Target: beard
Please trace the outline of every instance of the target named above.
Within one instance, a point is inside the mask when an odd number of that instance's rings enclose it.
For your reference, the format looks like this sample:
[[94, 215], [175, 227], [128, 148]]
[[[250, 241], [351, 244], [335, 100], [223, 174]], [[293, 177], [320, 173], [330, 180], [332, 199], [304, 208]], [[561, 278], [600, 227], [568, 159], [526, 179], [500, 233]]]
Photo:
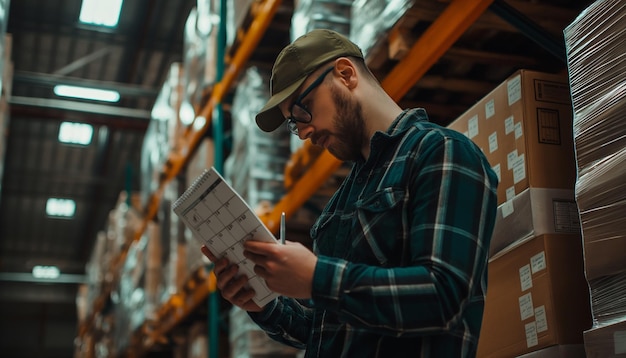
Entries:
[[329, 152], [339, 159], [345, 161], [355, 161], [363, 159], [362, 148], [367, 139], [366, 137], [365, 128], [361, 104], [357, 101], [342, 93], [338, 88], [331, 86], [331, 94], [336, 109], [336, 113], [333, 119], [335, 130], [334, 136], [336, 140], [328, 148]]

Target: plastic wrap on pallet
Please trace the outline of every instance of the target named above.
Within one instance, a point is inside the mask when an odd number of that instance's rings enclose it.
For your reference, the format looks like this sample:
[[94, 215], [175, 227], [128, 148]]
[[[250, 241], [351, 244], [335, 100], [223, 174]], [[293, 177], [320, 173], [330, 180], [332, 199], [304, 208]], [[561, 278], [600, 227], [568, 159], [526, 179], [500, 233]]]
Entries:
[[143, 206], [147, 205], [151, 194], [155, 192], [159, 186], [164, 165], [170, 152], [179, 145], [177, 140], [181, 135], [183, 129], [178, 116], [181, 104], [182, 69], [180, 63], [173, 63], [152, 108], [150, 122], [144, 136], [141, 152], [140, 174], [141, 182], [141, 201]]
[[312, 30], [317, 29], [330, 29], [338, 32], [346, 36], [350, 35], [351, 12], [352, 0], [341, 0], [337, 1], [325, 0], [301, 0], [295, 2], [290, 34], [292, 41]]
[[[0, 190], [2, 187], [2, 180], [4, 172], [4, 165], [6, 154], [6, 144], [8, 139], [9, 131], [9, 126], [10, 114], [8, 109], [9, 107], [5, 96], [0, 97]], [[1, 195], [0, 198], [1, 201]]]
[[199, 102], [201, 96], [201, 92], [204, 85], [203, 81], [203, 77], [207, 47], [197, 27], [198, 19], [198, 11], [194, 7], [190, 12], [184, 27], [183, 55], [183, 74], [184, 98], [191, 104]]
[[416, 0], [354, 0], [351, 9], [351, 18], [350, 39], [361, 48], [365, 56], [368, 56], [370, 52], [378, 43], [386, 38], [385, 34], [389, 31], [408, 9], [412, 7]]
[[626, 2], [619, 0], [604, 0], [595, 2], [586, 9], [569, 25], [565, 28], [564, 33], [573, 106], [575, 115], [587, 107], [592, 105], [613, 89], [626, 81], [626, 53], [623, 49], [626, 45]]
[[145, 305], [144, 309], [146, 320], [154, 321], [157, 317], [156, 311], [160, 305], [159, 297], [162, 291], [162, 264], [161, 260], [162, 254], [162, 250], [159, 224], [152, 221], [147, 224], [146, 231], [147, 241], [145, 259], [145, 277], [144, 281], [145, 301]]
[[7, 91], [6, 87], [10, 88], [10, 81], [5, 81], [4, 75], [7, 71], [7, 68], [11, 69], [12, 65], [10, 60], [11, 56], [11, 37], [6, 34], [9, 11], [9, 5], [10, 1], [0, 1], [0, 93], [2, 93], [2, 97], [5, 97], [5, 94], [10, 94], [10, 89]]
[[197, 6], [191, 9], [184, 28], [183, 55], [183, 94], [181, 110], [181, 119], [184, 124], [190, 124], [196, 115], [192, 108], [197, 108], [202, 101], [203, 92], [205, 88], [215, 83], [215, 67], [217, 26], [219, 22], [219, 0], [197, 0]]
[[140, 326], [145, 317], [143, 309], [145, 302], [145, 298], [142, 280], [144, 276], [145, 266], [145, 250], [147, 239], [144, 234], [140, 240], [134, 241], [130, 246], [127, 252], [118, 284], [111, 293], [115, 322], [113, 338], [116, 351], [120, 352], [126, 349], [129, 345], [132, 332]]
[[187, 245], [184, 238], [184, 233], [185, 227], [176, 215], [172, 212], [172, 203], [181, 195], [180, 188], [181, 183], [177, 180], [173, 180], [165, 186], [157, 216], [160, 228], [159, 232], [161, 245], [161, 257], [162, 267], [161, 284], [162, 282], [159, 305], [161, 305], [168, 301], [173, 295], [179, 292], [184, 285], [189, 275], [186, 262], [187, 254]]
[[227, 34], [226, 39], [228, 47], [232, 45], [237, 37], [238, 30], [242, 29], [244, 22], [250, 11], [250, 7], [256, 0], [232, 0], [227, 2], [227, 15], [226, 22], [227, 20], [226, 28]]
[[[111, 271], [111, 266], [114, 259], [119, 255], [122, 248], [129, 244], [133, 239], [141, 220], [139, 212], [137, 195], [132, 194], [129, 200], [127, 192], [121, 192], [114, 208], [110, 211], [107, 223], [105, 229], [97, 233], [90, 257], [85, 267], [87, 277], [86, 312], [89, 314], [93, 313], [93, 303], [101, 296], [103, 284], [109, 284], [115, 281], [120, 272]], [[128, 205], [128, 200], [132, 205]]]
[[233, 127], [233, 151], [226, 161], [225, 168], [226, 177], [243, 198], [254, 208], [263, 201], [276, 202], [284, 195], [284, 167], [290, 155], [289, 145], [290, 133], [285, 125], [281, 126], [272, 132], [265, 132], [259, 129], [255, 122], [255, 116], [269, 98], [267, 87], [269, 80], [269, 74], [261, 71], [255, 67], [251, 67], [245, 73], [236, 90], [231, 110]]

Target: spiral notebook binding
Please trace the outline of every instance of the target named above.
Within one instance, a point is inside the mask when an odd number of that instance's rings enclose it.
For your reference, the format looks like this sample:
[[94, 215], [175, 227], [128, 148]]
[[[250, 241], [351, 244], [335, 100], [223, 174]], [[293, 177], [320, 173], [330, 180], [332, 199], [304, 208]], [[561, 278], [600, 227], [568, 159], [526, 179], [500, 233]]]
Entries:
[[194, 181], [177, 200], [173, 203], [172, 208], [175, 209], [182, 205], [185, 202], [201, 187], [208, 178], [210, 174], [210, 170], [204, 169], [203, 173], [194, 180]]

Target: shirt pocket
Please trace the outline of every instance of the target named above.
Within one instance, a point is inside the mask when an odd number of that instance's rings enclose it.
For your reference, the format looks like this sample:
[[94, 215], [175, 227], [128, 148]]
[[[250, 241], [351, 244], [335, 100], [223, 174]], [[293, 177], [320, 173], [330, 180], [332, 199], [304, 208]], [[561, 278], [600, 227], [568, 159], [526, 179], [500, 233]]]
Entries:
[[354, 261], [383, 266], [399, 266], [403, 262], [404, 252], [404, 247], [408, 234], [406, 205], [407, 199], [405, 189], [388, 187], [374, 193], [356, 202], [356, 216], [360, 229], [357, 236], [353, 239], [352, 244], [351, 256]]
[[350, 251], [350, 243], [352, 239], [352, 230], [355, 222], [354, 213], [342, 214], [338, 214], [331, 212], [323, 212], [311, 229], [310, 232], [313, 243], [314, 253], [339, 258], [347, 259]]

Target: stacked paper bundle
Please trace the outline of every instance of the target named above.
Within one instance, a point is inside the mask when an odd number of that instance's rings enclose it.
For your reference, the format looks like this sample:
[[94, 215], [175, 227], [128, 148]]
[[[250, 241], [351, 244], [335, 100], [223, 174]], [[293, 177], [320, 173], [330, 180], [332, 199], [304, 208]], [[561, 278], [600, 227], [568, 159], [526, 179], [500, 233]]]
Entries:
[[594, 3], [584, 11], [564, 31], [567, 52], [569, 76], [574, 114], [574, 136], [577, 165], [576, 198], [580, 213], [585, 259], [585, 269], [590, 288], [594, 324], [591, 330], [585, 332], [585, 344], [588, 356], [592, 357], [626, 353], [623, 342], [618, 332], [623, 332], [626, 326], [626, 214], [626, 181], [626, 122], [623, 114], [626, 107], [626, 2], [615, 0], [602, 0]]

